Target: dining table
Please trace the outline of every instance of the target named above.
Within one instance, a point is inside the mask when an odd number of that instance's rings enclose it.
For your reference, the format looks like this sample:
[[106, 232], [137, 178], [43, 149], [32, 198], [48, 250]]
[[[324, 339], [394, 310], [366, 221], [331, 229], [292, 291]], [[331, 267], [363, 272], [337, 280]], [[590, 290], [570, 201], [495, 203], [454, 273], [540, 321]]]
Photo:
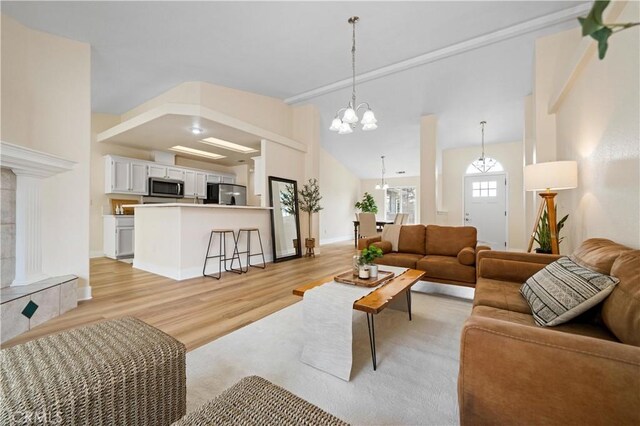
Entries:
[[[357, 249], [358, 243], [358, 239], [360, 238], [359, 231], [359, 224], [360, 224], [359, 220], [355, 220], [353, 221], [354, 227], [354, 245]], [[393, 221], [383, 220], [376, 220], [376, 226], [379, 232], [380, 231], [381, 231], [384, 226], [388, 224], [393, 224], [394, 222]]]

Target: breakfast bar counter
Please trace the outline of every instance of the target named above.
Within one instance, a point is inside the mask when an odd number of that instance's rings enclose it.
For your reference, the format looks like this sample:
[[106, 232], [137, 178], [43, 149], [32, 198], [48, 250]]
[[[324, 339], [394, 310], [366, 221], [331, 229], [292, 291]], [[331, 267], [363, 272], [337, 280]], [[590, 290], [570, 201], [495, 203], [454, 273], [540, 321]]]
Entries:
[[[272, 261], [271, 227], [270, 207], [218, 205], [211, 204], [167, 203], [165, 204], [147, 204], [131, 205], [135, 210], [135, 244], [133, 267], [177, 280], [182, 280], [202, 276], [203, 265], [211, 230], [220, 228], [231, 229], [237, 234], [240, 228], [259, 228], [266, 261]], [[208, 262], [207, 273], [214, 273], [218, 271], [218, 262]], [[233, 249], [233, 242], [230, 235], [227, 241], [227, 254], [230, 260]], [[239, 251], [247, 250], [244, 238], [239, 244]], [[219, 241], [212, 242], [212, 249], [219, 250]], [[258, 246], [256, 239], [252, 244], [252, 253]], [[244, 254], [242, 260], [244, 266], [245, 258]]]

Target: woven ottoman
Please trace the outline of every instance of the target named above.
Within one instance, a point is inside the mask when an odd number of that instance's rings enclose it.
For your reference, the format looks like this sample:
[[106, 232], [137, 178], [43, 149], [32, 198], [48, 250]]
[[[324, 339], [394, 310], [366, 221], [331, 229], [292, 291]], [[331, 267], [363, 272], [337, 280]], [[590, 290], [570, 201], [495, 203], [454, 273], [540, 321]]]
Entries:
[[286, 390], [258, 376], [250, 376], [244, 378], [217, 397], [186, 416], [173, 426], [239, 425], [348, 425], [341, 420]]
[[0, 424], [129, 425], [168, 425], [182, 417], [186, 410], [185, 346], [175, 339], [135, 318], [124, 318], [100, 323], [63, 332], [0, 351]]

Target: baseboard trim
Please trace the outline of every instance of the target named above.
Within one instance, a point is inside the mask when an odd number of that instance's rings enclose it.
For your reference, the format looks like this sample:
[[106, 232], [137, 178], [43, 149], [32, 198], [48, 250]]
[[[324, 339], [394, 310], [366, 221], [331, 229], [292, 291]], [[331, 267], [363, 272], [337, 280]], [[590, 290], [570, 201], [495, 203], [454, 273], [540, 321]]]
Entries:
[[93, 299], [92, 298], [92, 287], [90, 286], [85, 286], [81, 287], [77, 287], [77, 295], [78, 301], [87, 300]]
[[94, 258], [105, 257], [105, 255], [103, 251], [90, 251], [90, 258]]

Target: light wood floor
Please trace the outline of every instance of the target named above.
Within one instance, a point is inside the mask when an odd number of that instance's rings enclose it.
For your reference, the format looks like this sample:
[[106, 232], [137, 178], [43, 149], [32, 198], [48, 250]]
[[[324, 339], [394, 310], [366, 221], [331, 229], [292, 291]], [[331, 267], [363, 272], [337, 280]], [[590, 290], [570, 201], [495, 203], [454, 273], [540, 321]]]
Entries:
[[221, 280], [204, 277], [181, 281], [176, 281], [136, 269], [126, 263], [105, 258], [92, 259], [90, 274], [93, 299], [81, 302], [78, 307], [3, 344], [3, 349], [39, 337], [101, 320], [126, 316], [134, 316], [164, 331], [185, 344], [189, 351], [301, 300], [292, 294], [292, 290], [301, 284], [349, 269], [354, 250], [352, 242], [322, 246], [322, 253], [315, 258], [303, 258], [275, 264], [268, 264], [265, 270], [251, 268], [248, 274], [239, 275], [225, 272]]

